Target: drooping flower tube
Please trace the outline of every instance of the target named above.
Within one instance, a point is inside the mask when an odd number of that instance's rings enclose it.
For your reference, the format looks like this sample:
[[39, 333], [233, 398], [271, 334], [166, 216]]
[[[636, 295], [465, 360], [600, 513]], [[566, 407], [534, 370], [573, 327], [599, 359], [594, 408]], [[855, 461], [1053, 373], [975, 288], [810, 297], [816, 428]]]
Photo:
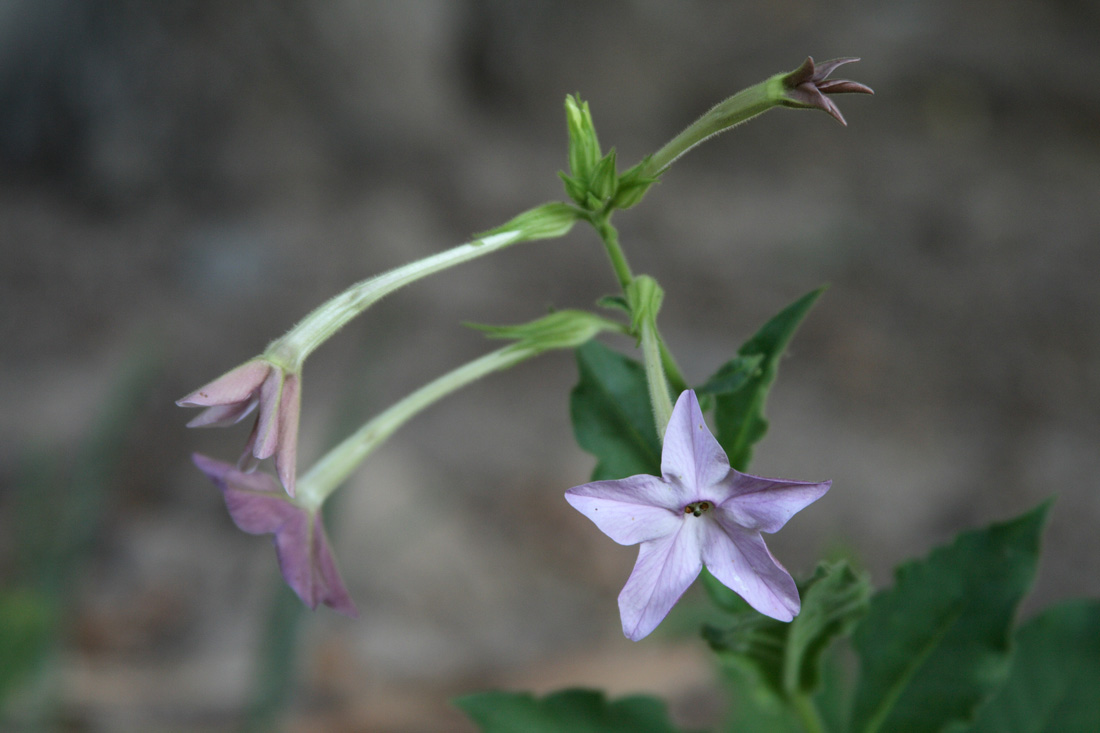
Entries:
[[[287, 583], [310, 609], [322, 603], [345, 615], [356, 616], [356, 609], [339, 573], [321, 520], [321, 508], [329, 496], [355, 471], [368, 456], [409, 419], [447, 395], [487, 375], [508, 368], [551, 349], [572, 349], [605, 330], [624, 331], [624, 326], [583, 311], [558, 311], [526, 324], [500, 327], [478, 326], [490, 336], [515, 342], [479, 357], [431, 381], [371, 419], [329, 451], [302, 476], [292, 497], [281, 491], [275, 477], [263, 472], [247, 472], [231, 465], [196, 453], [192, 461], [220, 488], [233, 521], [241, 529], [252, 534], [273, 534], [281, 573]], [[222, 397], [223, 403], [210, 406], [197, 419], [238, 421], [254, 407], [256, 399], [246, 386], [264, 381], [266, 372], [248, 363], [215, 382], [218, 390], [200, 390], [200, 398]]]
[[780, 621], [790, 621], [801, 610], [796, 584], [787, 570], [771, 555], [760, 533], [776, 533], [794, 514], [826, 493], [832, 482], [802, 482], [765, 478], [738, 472], [730, 467], [727, 455], [707, 427], [694, 391], [686, 390], [678, 399], [665, 433], [660, 477], [642, 474], [621, 479], [592, 482], [569, 489], [564, 498], [618, 544], [640, 546], [637, 563], [618, 599], [624, 634], [635, 642], [651, 633], [705, 567], [722, 583], [739, 594], [756, 610]]
[[776, 106], [822, 109], [842, 124], [846, 123], [838, 108], [826, 95], [841, 93], [855, 93], [874, 94], [869, 86], [847, 80], [830, 80], [826, 79], [837, 66], [860, 60], [856, 58], [835, 59], [816, 65], [810, 56], [792, 72], [778, 74], [743, 90], [716, 105], [644, 161], [640, 175], [644, 178], [656, 178], [681, 156], [709, 138], [726, 131]]
[[271, 343], [263, 353], [177, 401], [179, 406], [207, 408], [189, 423], [188, 427], [221, 427], [238, 423], [258, 407], [257, 420], [237, 467], [244, 472], [254, 471], [260, 460], [273, 457], [278, 478], [290, 497], [295, 496], [297, 441], [301, 396], [301, 375], [304, 362], [310, 354], [351, 320], [382, 298], [400, 288], [429, 275], [520, 242], [560, 236], [568, 232], [580, 215], [578, 208], [559, 202], [551, 202], [522, 213], [505, 224], [469, 242], [359, 282], [315, 309], [283, 336]]

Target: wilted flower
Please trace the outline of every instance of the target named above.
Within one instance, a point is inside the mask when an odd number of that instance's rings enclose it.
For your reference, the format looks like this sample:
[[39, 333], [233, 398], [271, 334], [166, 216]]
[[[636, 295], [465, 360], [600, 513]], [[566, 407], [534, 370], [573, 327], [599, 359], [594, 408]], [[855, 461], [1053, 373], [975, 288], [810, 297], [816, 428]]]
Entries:
[[273, 534], [281, 573], [287, 583], [308, 607], [315, 609], [321, 602], [346, 616], [357, 617], [357, 612], [337, 569], [321, 519], [320, 511], [302, 506], [286, 496], [273, 477], [265, 473], [245, 473], [226, 463], [195, 453], [193, 461], [222, 491], [230, 516], [239, 528], [251, 534]]
[[799, 68], [781, 78], [785, 91], [781, 104], [792, 107], [820, 109], [827, 112], [842, 124], [846, 125], [846, 121], [833, 101], [824, 95], [840, 93], [858, 93], [873, 94], [873, 90], [862, 84], [847, 80], [828, 80], [827, 78], [837, 66], [860, 60], [853, 57], [834, 59], [815, 66], [813, 59], [809, 56]]
[[727, 456], [707, 427], [693, 390], [681, 393], [665, 433], [660, 476], [639, 475], [617, 480], [596, 481], [567, 490], [565, 499], [615, 541], [624, 545], [640, 544], [638, 560], [618, 599], [625, 636], [636, 641], [646, 636], [659, 624], [705, 566], [722, 583], [739, 594], [756, 610], [780, 621], [790, 621], [801, 610], [794, 579], [767, 549], [760, 532], [776, 533], [795, 513], [823, 495], [832, 484], [788, 481], [743, 474], [731, 468]]
[[273, 456], [277, 475], [290, 497], [295, 494], [297, 437], [300, 408], [300, 374], [288, 371], [264, 357], [258, 357], [234, 369], [178, 401], [178, 405], [186, 407], [206, 407], [204, 411], [188, 423], [188, 427], [222, 427], [237, 423], [258, 407], [257, 419], [238, 465], [242, 471], [252, 472], [260, 461]]

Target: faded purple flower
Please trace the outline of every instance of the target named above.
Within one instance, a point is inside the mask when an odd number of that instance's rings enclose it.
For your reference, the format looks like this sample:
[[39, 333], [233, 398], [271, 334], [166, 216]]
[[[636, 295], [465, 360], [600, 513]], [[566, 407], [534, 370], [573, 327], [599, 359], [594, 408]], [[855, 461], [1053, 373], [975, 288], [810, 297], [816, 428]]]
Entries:
[[285, 580], [306, 605], [313, 609], [321, 602], [346, 616], [357, 617], [357, 611], [338, 572], [321, 519], [320, 511], [307, 509], [286, 496], [273, 477], [265, 473], [244, 473], [229, 464], [195, 453], [192, 460], [222, 491], [230, 516], [239, 528], [251, 534], [273, 534], [280, 570]]
[[828, 80], [827, 78], [837, 66], [860, 60], [853, 57], [834, 59], [815, 66], [813, 59], [807, 56], [806, 61], [796, 70], [784, 76], [782, 80], [785, 90], [783, 105], [792, 107], [821, 109], [829, 114], [842, 124], [846, 125], [846, 121], [833, 101], [824, 95], [840, 93], [858, 93], [873, 94], [873, 90], [862, 84], [847, 80]]
[[300, 374], [286, 372], [283, 368], [262, 357], [258, 357], [234, 369], [178, 401], [178, 405], [186, 407], [206, 407], [204, 411], [188, 423], [188, 427], [222, 427], [237, 423], [258, 407], [257, 419], [238, 465], [241, 470], [248, 472], [254, 471], [259, 461], [273, 456], [277, 475], [290, 497], [295, 494], [297, 437], [300, 406]]
[[613, 540], [624, 545], [641, 544], [636, 564], [618, 600], [625, 635], [636, 642], [647, 635], [659, 624], [705, 566], [721, 582], [739, 594], [757, 611], [782, 621], [791, 621], [801, 608], [794, 579], [766, 548], [761, 532], [775, 533], [797, 512], [823, 495], [832, 482], [813, 483], [770, 479], [741, 473], [731, 468], [726, 454], [707, 428], [694, 391], [682, 392], [675, 406], [665, 434], [660, 477], [642, 474], [618, 480], [597, 481], [568, 489], [565, 499]]

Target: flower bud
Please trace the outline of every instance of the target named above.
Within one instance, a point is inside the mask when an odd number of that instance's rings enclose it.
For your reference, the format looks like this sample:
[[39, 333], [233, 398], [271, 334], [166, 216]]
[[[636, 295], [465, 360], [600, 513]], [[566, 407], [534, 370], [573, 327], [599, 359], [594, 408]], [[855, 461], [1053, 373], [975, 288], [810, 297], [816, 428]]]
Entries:
[[572, 177], [586, 184], [601, 157], [601, 153], [594, 126], [587, 102], [582, 102], [577, 95], [568, 95], [565, 104], [568, 131], [570, 140], [569, 151], [569, 160]]

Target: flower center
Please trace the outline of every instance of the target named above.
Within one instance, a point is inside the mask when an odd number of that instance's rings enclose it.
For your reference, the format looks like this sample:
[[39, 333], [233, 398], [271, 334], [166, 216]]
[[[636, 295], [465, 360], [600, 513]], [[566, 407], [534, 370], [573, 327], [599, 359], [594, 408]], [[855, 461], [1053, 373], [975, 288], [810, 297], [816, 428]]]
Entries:
[[702, 514], [712, 509], [713, 505], [711, 502], [704, 500], [687, 504], [684, 508], [684, 513], [698, 517]]

